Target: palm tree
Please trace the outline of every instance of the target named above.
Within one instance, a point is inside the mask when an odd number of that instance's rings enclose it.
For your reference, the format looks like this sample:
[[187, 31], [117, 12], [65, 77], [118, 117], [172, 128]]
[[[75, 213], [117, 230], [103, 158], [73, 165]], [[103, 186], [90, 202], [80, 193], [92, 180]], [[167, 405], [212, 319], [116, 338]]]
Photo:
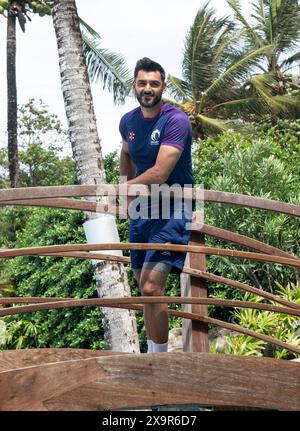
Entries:
[[[20, 27], [24, 33], [27, 20], [31, 21], [30, 17], [28, 13], [33, 12], [43, 16], [47, 14], [51, 14], [51, 9], [52, 1], [42, 0], [9, 0], [6, 5], [2, 2], [7, 11], [7, 119], [9, 174], [11, 187], [19, 187], [19, 168], [18, 145], [17, 122], [17, 96], [16, 73], [16, 20], [18, 20]], [[130, 73], [125, 69], [124, 60], [120, 55], [111, 52], [99, 46], [101, 38], [87, 23], [80, 19], [83, 47], [87, 62], [89, 75], [92, 80], [96, 82], [101, 81], [108, 90], [113, 92], [115, 102], [124, 102], [125, 97], [130, 91]]]
[[[242, 13], [240, 5], [238, 0], [226, 0], [233, 11], [236, 19], [244, 31], [244, 36], [248, 49], [254, 49], [272, 45], [272, 49], [265, 53], [264, 60], [259, 66], [263, 73], [255, 76], [250, 80], [250, 84], [272, 105], [275, 114], [279, 114], [282, 107], [284, 111], [295, 111], [299, 113], [299, 98], [291, 98], [287, 96], [288, 89], [299, 91], [300, 89], [299, 85], [295, 84], [291, 78], [287, 73], [300, 59], [299, 45], [300, 39], [300, 8], [298, 0], [255, 0], [252, 4], [253, 10], [250, 19], [246, 19]], [[275, 98], [270, 98], [270, 96], [280, 96]]]
[[82, 45], [86, 60], [87, 65], [87, 69], [91, 82], [102, 83], [104, 88], [106, 88], [113, 93], [113, 98], [115, 103], [125, 103], [125, 97], [131, 93], [132, 89], [132, 73], [126, 69], [124, 58], [118, 54], [101, 47], [101, 38], [97, 32], [86, 23], [83, 19], [79, 18], [82, 41]]
[[8, 151], [9, 171], [11, 188], [18, 187], [19, 183], [19, 169], [18, 152], [17, 129], [17, 97], [16, 74], [16, 19], [19, 13], [16, 2], [10, 1], [7, 8], [7, 120], [8, 142]]
[[194, 139], [202, 138], [207, 134], [216, 134], [230, 130], [244, 130], [244, 120], [250, 120], [263, 114], [270, 113], [276, 108], [280, 110], [296, 102], [292, 101], [287, 97], [281, 96], [280, 103], [270, 92], [271, 78], [259, 75], [251, 76], [260, 65], [262, 59], [274, 49], [272, 44], [255, 47], [243, 47], [240, 42], [245, 30], [237, 30], [235, 24], [227, 17], [218, 19], [214, 15], [214, 10], [208, 7], [209, 3], [206, 3], [198, 12], [192, 25], [186, 36], [182, 66], [183, 80], [169, 75], [168, 80], [168, 87], [175, 100], [171, 102], [187, 113], [193, 126]]
[[244, 33], [248, 46], [252, 48], [260, 48], [267, 45], [272, 45], [273, 49], [266, 53], [265, 60], [265, 64], [260, 66], [263, 72], [276, 74], [281, 78], [283, 73], [300, 58], [300, 52], [293, 52], [299, 48], [300, 36], [300, 8], [298, 0], [256, 0], [251, 3], [254, 11], [251, 15], [252, 23], [243, 16], [238, 0], [227, 0], [227, 2], [232, 9], [237, 20], [245, 31]]
[[[53, 22], [56, 34], [59, 57], [62, 89], [74, 159], [77, 167], [79, 183], [90, 184], [105, 183], [105, 175], [100, 143], [96, 123], [90, 86], [82, 44], [79, 22], [75, 0], [54, 0], [52, 10]], [[110, 349], [121, 351], [139, 351], [135, 318], [132, 312], [125, 310], [103, 309], [105, 337]], [[97, 289], [101, 296], [131, 296], [125, 272], [122, 265], [102, 262], [97, 265], [95, 272], [97, 285]], [[87, 214], [88, 218], [97, 217], [97, 215]]]

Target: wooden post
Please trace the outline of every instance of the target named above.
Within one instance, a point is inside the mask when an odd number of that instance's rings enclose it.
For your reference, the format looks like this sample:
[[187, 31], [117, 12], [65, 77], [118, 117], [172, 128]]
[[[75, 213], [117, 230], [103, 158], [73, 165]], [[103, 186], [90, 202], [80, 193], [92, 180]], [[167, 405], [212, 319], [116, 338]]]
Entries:
[[[182, 332], [183, 344], [183, 351], [190, 352], [208, 352], [209, 348], [208, 335], [208, 325], [200, 322], [192, 321], [183, 318]], [[185, 274], [181, 274], [181, 295], [187, 297], [191, 296], [204, 298], [207, 297], [207, 284], [205, 280], [199, 278], [191, 277]], [[205, 271], [205, 255], [203, 254], [190, 253], [188, 257], [189, 259], [189, 267]], [[207, 305], [190, 304], [182, 305], [183, 311], [197, 313], [203, 315], [207, 315], [208, 313]], [[189, 245], [205, 246], [205, 235], [201, 233], [192, 232]]]

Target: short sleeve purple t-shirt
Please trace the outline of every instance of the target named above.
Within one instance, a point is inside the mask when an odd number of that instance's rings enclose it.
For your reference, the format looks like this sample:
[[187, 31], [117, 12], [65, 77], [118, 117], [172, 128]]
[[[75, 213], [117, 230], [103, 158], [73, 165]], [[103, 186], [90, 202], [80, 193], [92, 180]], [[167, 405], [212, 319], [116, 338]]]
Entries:
[[137, 168], [137, 176], [141, 174], [154, 165], [161, 145], [173, 146], [182, 151], [181, 155], [175, 167], [171, 173], [167, 181], [168, 185], [178, 184], [182, 186], [185, 185], [193, 185], [193, 180], [191, 156], [192, 134], [192, 130], [190, 122], [186, 114], [171, 105], [164, 103], [160, 112], [155, 118], [144, 118], [140, 107], [137, 108], [125, 114], [121, 119], [119, 129], [123, 140], [127, 142], [130, 156]]

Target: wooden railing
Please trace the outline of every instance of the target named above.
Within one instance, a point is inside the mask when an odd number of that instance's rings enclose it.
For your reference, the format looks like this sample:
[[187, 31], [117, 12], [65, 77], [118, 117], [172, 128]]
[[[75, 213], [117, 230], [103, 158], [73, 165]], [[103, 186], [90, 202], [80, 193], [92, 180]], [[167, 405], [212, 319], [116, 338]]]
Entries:
[[[168, 250], [189, 252], [190, 264], [183, 272], [190, 280], [182, 278], [182, 297], [170, 298], [157, 297], [123, 298], [108, 298], [85, 300], [74, 300], [70, 299], [62, 301], [58, 298], [42, 299], [40, 304], [35, 304], [36, 298], [0, 298], [0, 303], [28, 303], [32, 305], [1, 309], [0, 316], [44, 309], [81, 306], [106, 306], [141, 309], [141, 304], [152, 302], [180, 303], [184, 306], [182, 312], [169, 310], [170, 314], [188, 318], [183, 324], [184, 333], [183, 335], [184, 351], [208, 351], [208, 323], [258, 338], [296, 353], [300, 355], [300, 348], [270, 337], [224, 322], [208, 317], [207, 305], [227, 307], [249, 307], [300, 316], [300, 305], [243, 283], [205, 272], [205, 255], [224, 256], [275, 263], [300, 268], [299, 258], [269, 245], [242, 235], [212, 226], [192, 224], [191, 243], [187, 246], [168, 244], [143, 244], [139, 243], [97, 244], [58, 245], [7, 250], [0, 250], [0, 258], [5, 258], [28, 255], [47, 255], [85, 259], [112, 260], [130, 264], [129, 258], [117, 256], [89, 253], [98, 250], [122, 250], [139, 249]], [[111, 213], [124, 216], [127, 210], [117, 205], [86, 200], [72, 199], [76, 197], [120, 197], [124, 192], [117, 186], [100, 184], [94, 185], [56, 186], [0, 190], [0, 205], [28, 205], [82, 210], [94, 212]], [[279, 212], [294, 216], [300, 216], [300, 206], [277, 201], [219, 191], [205, 190], [203, 194], [205, 201], [243, 206]], [[272, 305], [240, 301], [230, 301], [207, 297], [207, 281], [220, 283], [255, 294], [284, 306], [279, 308]], [[205, 235], [207, 235], [256, 250], [261, 253], [209, 247], [205, 247]], [[184, 193], [185, 198], [197, 197], [197, 189], [187, 189]], [[128, 196], [136, 196], [136, 187], [128, 187]], [[143, 187], [139, 189], [139, 195], [149, 195], [148, 188]]]
[[[32, 247], [16, 249], [0, 249], [0, 258], [10, 258], [18, 256], [53, 256], [114, 261], [130, 264], [130, 258], [115, 255], [93, 253], [93, 251], [143, 249], [179, 251], [189, 252], [189, 265], [184, 267], [181, 283], [181, 297], [149, 297], [127, 298], [111, 297], [87, 299], [60, 298], [0, 297], [0, 304], [12, 304], [16, 306], [0, 309], [0, 317], [37, 311], [70, 307], [94, 306], [125, 308], [142, 311], [142, 303], [171, 303], [182, 304], [182, 311], [168, 310], [169, 315], [183, 317], [184, 351], [200, 352], [204, 354], [208, 351], [208, 324], [214, 325], [257, 338], [300, 355], [300, 347], [282, 341], [247, 329], [240, 326], [209, 317], [207, 311], [208, 304], [219, 307], [248, 308], [268, 311], [300, 317], [300, 305], [273, 294], [241, 282], [206, 272], [205, 255], [216, 255], [286, 265], [300, 269], [300, 258], [277, 248], [245, 236], [209, 225], [200, 225], [196, 223], [192, 228], [191, 240], [188, 246], [169, 244], [129, 243], [56, 245], [41, 247]], [[0, 206], [15, 205], [50, 207], [120, 215], [126, 217], [126, 211], [116, 203], [109, 203], [109, 197], [124, 197], [124, 192], [119, 193], [118, 186], [104, 185], [86, 185], [11, 189], [0, 190]], [[234, 205], [240, 205], [253, 208], [278, 212], [293, 216], [300, 217], [300, 206], [277, 201], [224, 192], [208, 190], [203, 192], [205, 201]], [[207, 281], [224, 284], [240, 290], [258, 295], [280, 305], [213, 298], [207, 296]], [[251, 398], [249, 394], [243, 398], [243, 405], [261, 405], [282, 408], [289, 407], [293, 409], [299, 408], [299, 398], [293, 405], [288, 403], [289, 391], [283, 401], [275, 398], [276, 386], [274, 386], [274, 398], [268, 387], [268, 396], [273, 399], [265, 404]], [[206, 235], [255, 250], [254, 252], [208, 247], [204, 244]], [[191, 396], [184, 398], [190, 402], [194, 399], [207, 401], [206, 395], [196, 395], [191, 391]], [[231, 404], [236, 399], [238, 404], [238, 386], [241, 381], [241, 376], [236, 388], [237, 392], [231, 399]], [[190, 189], [186, 191], [189, 198], [195, 197], [196, 191]], [[107, 203], [92, 201], [96, 198], [106, 197]], [[128, 196], [135, 196], [135, 189], [129, 187]], [[133, 400], [125, 406], [142, 405]], [[225, 397], [220, 397], [218, 403], [228, 403]], [[113, 408], [126, 405], [116, 401]], [[147, 187], [140, 194], [148, 194]], [[63, 403], [62, 399], [58, 397], [56, 403]], [[71, 407], [64, 398], [64, 405]], [[88, 199], [73, 199], [86, 196]], [[273, 371], [278, 366], [273, 362]], [[162, 403], [163, 396], [156, 401]], [[215, 355], [209, 355], [212, 362]], [[251, 365], [248, 358], [247, 367]], [[52, 355], [56, 355], [53, 349]]]

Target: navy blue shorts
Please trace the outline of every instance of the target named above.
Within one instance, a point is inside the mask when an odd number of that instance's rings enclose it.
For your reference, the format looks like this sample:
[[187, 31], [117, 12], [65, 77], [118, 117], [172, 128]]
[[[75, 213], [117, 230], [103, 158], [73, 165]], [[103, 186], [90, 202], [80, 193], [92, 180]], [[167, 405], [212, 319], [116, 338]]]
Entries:
[[[192, 216], [192, 212], [185, 203], [180, 202], [179, 204], [171, 205], [170, 210], [169, 218], [164, 218], [160, 212], [157, 218], [144, 218], [130, 219], [130, 226], [129, 235], [131, 243], [167, 243], [184, 245], [188, 244], [191, 232], [189, 226]], [[145, 262], [157, 262], [164, 263], [171, 266], [171, 273], [181, 274], [183, 268], [186, 256], [186, 252], [176, 252], [165, 250], [130, 250], [132, 269], [142, 269]]]

